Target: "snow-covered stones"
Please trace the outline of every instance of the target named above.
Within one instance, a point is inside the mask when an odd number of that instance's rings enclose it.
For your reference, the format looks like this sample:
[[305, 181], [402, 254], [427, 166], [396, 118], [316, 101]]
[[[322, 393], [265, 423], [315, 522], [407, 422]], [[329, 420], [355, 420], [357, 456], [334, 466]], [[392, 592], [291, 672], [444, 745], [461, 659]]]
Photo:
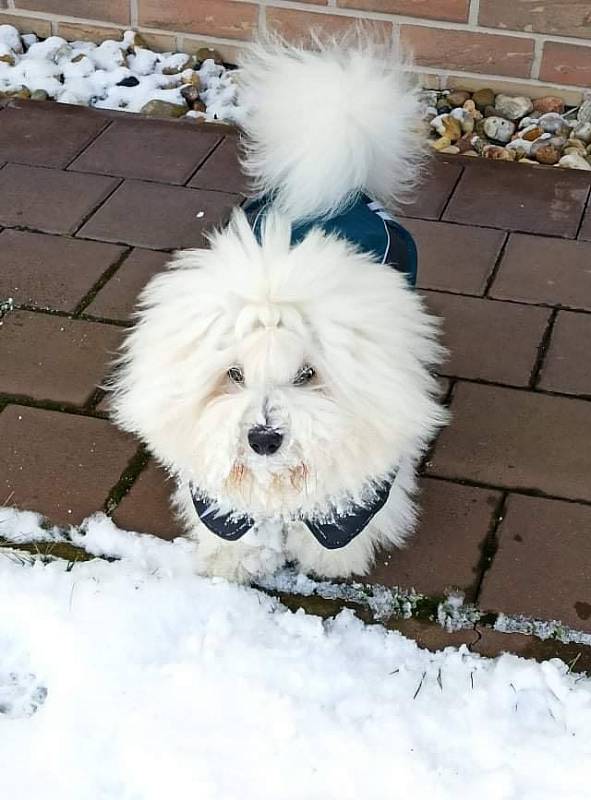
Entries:
[[195, 59], [190, 55], [183, 53], [175, 53], [162, 60], [162, 74], [167, 75], [172, 75], [181, 74], [195, 65]]
[[[156, 71], [156, 65], [158, 61], [158, 57], [156, 53], [150, 50], [139, 47], [136, 47], [134, 51], [127, 58], [127, 66], [137, 75], [146, 76], [151, 74]], [[185, 58], [184, 54], [180, 54]]]
[[220, 53], [210, 48], [202, 48], [194, 55], [187, 53], [161, 53], [152, 51], [139, 32], [126, 31], [120, 41], [107, 40], [99, 44], [79, 41], [67, 42], [62, 37], [53, 36], [41, 41], [33, 34], [21, 36], [13, 26], [0, 24], [0, 97], [28, 97], [32, 92], [36, 99], [52, 99], [58, 102], [145, 113], [156, 116], [183, 117], [233, 122], [239, 122], [241, 113], [238, 103], [237, 85], [233, 79], [232, 70], [225, 67]]
[[[20, 35], [17, 29], [13, 26], [5, 24], [1, 24], [0, 27], [0, 42], [11, 51], [16, 54], [19, 54], [23, 52], [23, 46]], [[36, 36], [34, 41], [38, 41]]]

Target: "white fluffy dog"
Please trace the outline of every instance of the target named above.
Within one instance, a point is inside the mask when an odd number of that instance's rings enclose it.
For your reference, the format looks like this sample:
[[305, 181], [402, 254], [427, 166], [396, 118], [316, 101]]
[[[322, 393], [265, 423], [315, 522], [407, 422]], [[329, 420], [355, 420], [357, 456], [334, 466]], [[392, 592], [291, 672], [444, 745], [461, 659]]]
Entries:
[[384, 213], [379, 203], [391, 205], [413, 186], [423, 146], [417, 132], [418, 102], [402, 63], [391, 50], [359, 38], [324, 44], [312, 53], [277, 41], [255, 44], [241, 68], [240, 91], [246, 114], [244, 171], [254, 179], [255, 198], [246, 212], [236, 209], [227, 228], [212, 235], [209, 249], [178, 252], [166, 272], [155, 277], [142, 293], [138, 321], [127, 340], [116, 380], [113, 406], [117, 424], [138, 435], [178, 481], [175, 503], [189, 534], [198, 541], [199, 571], [244, 582], [269, 573], [288, 561], [317, 576], [341, 577], [368, 572], [377, 548], [399, 546], [414, 524], [415, 471], [421, 455], [446, 415], [436, 401], [437, 385], [430, 371], [443, 354], [436, 340], [437, 327], [412, 289], [414, 246], [408, 233]]

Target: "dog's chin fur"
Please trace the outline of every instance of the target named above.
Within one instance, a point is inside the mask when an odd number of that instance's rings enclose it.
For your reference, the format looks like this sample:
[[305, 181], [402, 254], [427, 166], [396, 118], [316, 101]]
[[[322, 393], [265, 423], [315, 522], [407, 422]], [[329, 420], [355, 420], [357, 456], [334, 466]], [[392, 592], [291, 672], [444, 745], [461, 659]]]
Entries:
[[[188, 531], [197, 538], [200, 571], [246, 581], [275, 569], [288, 559], [306, 571], [333, 577], [367, 572], [377, 546], [401, 545], [414, 520], [412, 496], [416, 463], [446, 415], [434, 399], [438, 388], [429, 370], [441, 357], [434, 323], [400, 274], [342, 240], [313, 229], [298, 246], [290, 246], [291, 222], [303, 215], [283, 209], [267, 217], [259, 245], [242, 211], [236, 209], [228, 227], [212, 236], [209, 249], [177, 253], [168, 270], [151, 281], [141, 296], [137, 323], [127, 339], [114, 385], [113, 415], [120, 426], [140, 436], [159, 460], [177, 479], [176, 505]], [[396, 471], [397, 475], [387, 503], [363, 532], [346, 547], [332, 552], [321, 547], [298, 519], [324, 516], [362, 501], [369, 486], [377, 485]], [[237, 542], [228, 542], [209, 532], [198, 520], [191, 498], [191, 485], [212, 499], [221, 512], [245, 513], [255, 520], [255, 528]], [[259, 456], [248, 445], [247, 432], [260, 424], [282, 432], [283, 444], [275, 455]], [[313, 208], [318, 194], [280, 169], [285, 205]], [[276, 71], [287, 64], [291, 77], [296, 48], [266, 49], [259, 44], [259, 72], [263, 106], [267, 101], [260, 60], [271, 59]], [[258, 154], [275, 163], [262, 130], [257, 134]], [[304, 364], [316, 372], [307, 385], [293, 385]], [[244, 384], [236, 384], [226, 374], [231, 366], [242, 368]], [[330, 50], [315, 54], [317, 60], [335, 59]], [[376, 58], [372, 51], [353, 62], [359, 71], [359, 60]], [[357, 155], [370, 161], [370, 146]], [[341, 55], [337, 71], [347, 69]]]

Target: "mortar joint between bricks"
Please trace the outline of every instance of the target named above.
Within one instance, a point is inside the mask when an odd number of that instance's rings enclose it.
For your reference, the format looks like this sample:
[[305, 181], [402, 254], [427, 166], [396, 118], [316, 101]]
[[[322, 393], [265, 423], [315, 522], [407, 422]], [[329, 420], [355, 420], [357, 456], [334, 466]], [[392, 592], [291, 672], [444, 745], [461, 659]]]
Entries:
[[130, 27], [135, 29], [138, 25], [139, 16], [138, 7], [138, 0], [129, 0]]
[[510, 232], [505, 232], [504, 238], [498, 252], [497, 257], [487, 278], [485, 288], [482, 296], [489, 299], [495, 299], [489, 297], [489, 293], [493, 285], [503, 260], [508, 244], [510, 236]]
[[117, 481], [109, 492], [104, 504], [103, 508], [106, 514], [112, 514], [123, 499], [129, 492], [137, 479], [146, 466], [149, 460], [149, 453], [142, 444], [138, 449], [134, 455], [130, 460]]
[[545, 362], [547, 352], [549, 348], [554, 328], [559, 311], [559, 308], [554, 308], [551, 312], [545, 329], [537, 351], [536, 359], [533, 366], [528, 386], [529, 389], [535, 389]]
[[478, 605], [483, 582], [486, 574], [492, 565], [499, 546], [498, 531], [505, 517], [509, 495], [509, 491], [504, 490], [493, 512], [488, 532], [482, 543], [481, 552], [481, 558], [478, 567], [478, 576], [475, 582], [474, 593], [474, 603]]
[[75, 318], [79, 318], [84, 311], [92, 302], [101, 289], [110, 281], [119, 270], [126, 260], [132, 251], [131, 246], [125, 246], [123, 251], [113, 264], [108, 267], [78, 303], [75, 308], [72, 315]]

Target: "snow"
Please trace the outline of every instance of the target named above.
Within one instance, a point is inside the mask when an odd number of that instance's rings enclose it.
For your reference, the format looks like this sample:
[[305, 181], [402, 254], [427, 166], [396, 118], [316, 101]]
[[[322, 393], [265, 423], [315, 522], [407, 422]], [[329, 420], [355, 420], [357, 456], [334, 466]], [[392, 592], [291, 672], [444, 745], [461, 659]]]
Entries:
[[[58, 102], [133, 112], [138, 112], [151, 100], [161, 100], [184, 107], [190, 118], [201, 117], [205, 119], [239, 123], [242, 111], [238, 103], [233, 71], [207, 58], [195, 71], [199, 77], [206, 112], [191, 112], [181, 94], [181, 87], [189, 82], [194, 70], [186, 68], [191, 59], [187, 53], [157, 53], [135, 42], [136, 34], [127, 30], [120, 41], [108, 40], [100, 44], [78, 41], [69, 42], [58, 36], [52, 36], [40, 42], [33, 33], [22, 37], [12, 25], [0, 25], [0, 57], [9, 59], [0, 61], [0, 92], [17, 92], [25, 87], [31, 91], [42, 90]], [[117, 85], [123, 80], [130, 77], [137, 78], [137, 85], [131, 87]]]
[[[92, 553], [117, 555], [118, 561], [93, 560], [72, 565], [56, 560], [47, 563], [6, 549], [0, 556], [0, 607], [6, 611], [0, 617], [0, 796], [15, 800], [159, 800], [164, 796], [213, 800], [320, 799], [383, 800], [387, 797], [439, 800], [587, 800], [591, 758], [591, 680], [571, 674], [558, 659], [540, 664], [506, 655], [492, 661], [452, 647], [434, 655], [382, 626], [365, 626], [347, 610], [328, 622], [302, 612], [292, 613], [263, 592], [193, 575], [193, 544], [181, 538], [169, 544], [149, 536], [118, 531], [109, 519], [98, 514], [67, 535]], [[0, 536], [18, 541], [65, 536], [57, 530], [42, 530], [37, 515], [1, 509]]]

